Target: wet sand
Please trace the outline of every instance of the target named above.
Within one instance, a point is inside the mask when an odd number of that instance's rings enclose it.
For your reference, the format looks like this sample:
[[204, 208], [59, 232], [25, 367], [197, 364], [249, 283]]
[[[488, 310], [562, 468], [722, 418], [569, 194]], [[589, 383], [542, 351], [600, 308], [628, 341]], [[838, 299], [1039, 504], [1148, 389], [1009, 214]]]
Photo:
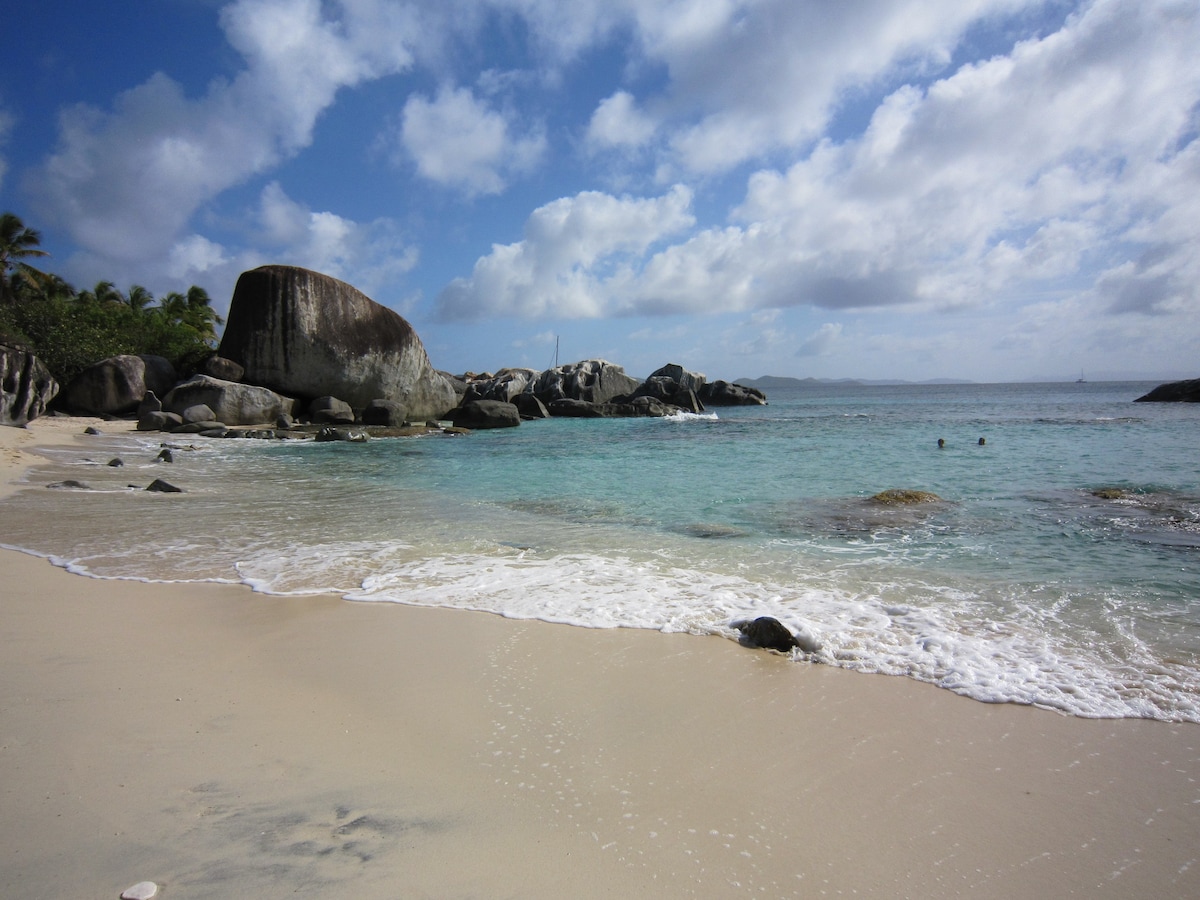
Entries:
[[[333, 597], [277, 598], [226, 585], [158, 585], [79, 578], [32, 556], [5, 550], [0, 564], [0, 896], [113, 897], [137, 881], [154, 880], [162, 897], [629, 897], [844, 896], [931, 897], [1200, 897], [1200, 726], [1126, 720], [1083, 720], [1025, 707], [982, 704], [912, 681], [800, 664], [721, 639], [519, 622], [479, 613], [345, 602]], [[0, 428], [0, 479], [17, 478], [35, 445], [73, 440], [88, 421], [45, 418], [24, 429]]]

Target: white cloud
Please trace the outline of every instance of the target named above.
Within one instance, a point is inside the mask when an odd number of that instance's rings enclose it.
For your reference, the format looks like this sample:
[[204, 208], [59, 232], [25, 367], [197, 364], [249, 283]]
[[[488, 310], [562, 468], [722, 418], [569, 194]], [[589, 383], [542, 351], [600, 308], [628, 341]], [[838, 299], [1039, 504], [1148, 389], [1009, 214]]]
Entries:
[[469, 195], [500, 193], [505, 189], [509, 175], [531, 171], [546, 151], [546, 140], [540, 129], [535, 128], [525, 135], [515, 135], [515, 125], [509, 118], [476, 99], [470, 89], [444, 86], [433, 100], [417, 95], [411, 96], [404, 105], [399, 141], [414, 161], [421, 176], [442, 185], [457, 188]]
[[796, 356], [803, 357], [809, 357], [825, 355], [839, 342], [843, 329], [841, 323], [825, 323], [801, 343], [796, 352]]
[[198, 208], [217, 194], [282, 161], [310, 143], [317, 116], [330, 105], [339, 89], [406, 69], [412, 62], [413, 24], [403, 11], [381, 0], [347, 0], [324, 4], [317, 0], [239, 0], [223, 9], [220, 19], [229, 43], [244, 56], [246, 67], [231, 81], [215, 79], [201, 98], [187, 98], [179, 84], [161, 72], [117, 97], [110, 112], [81, 104], [61, 112], [59, 147], [30, 180], [46, 217], [61, 224], [86, 251], [116, 260], [154, 259], [167, 252]]
[[636, 107], [636, 102], [629, 92], [619, 91], [601, 102], [591, 118], [586, 137], [588, 143], [597, 148], [623, 147], [634, 148], [645, 144], [653, 137], [656, 127], [655, 122]]
[[497, 316], [588, 318], [620, 312], [624, 301], [619, 287], [632, 277], [632, 267], [654, 244], [695, 224], [690, 209], [691, 191], [679, 185], [663, 196], [649, 199], [619, 198], [597, 192], [586, 192], [542, 206], [533, 212], [526, 223], [524, 239], [516, 244], [494, 245], [490, 254], [477, 260], [470, 278], [455, 279], [438, 298], [440, 318], [451, 320], [471, 320]]
[[274, 262], [309, 268], [346, 281], [370, 295], [392, 283], [415, 267], [419, 256], [416, 247], [406, 244], [392, 222], [382, 219], [367, 223], [359, 223], [326, 211], [314, 211], [289, 197], [278, 182], [271, 182], [261, 193], [258, 220], [262, 228], [262, 241], [270, 249]]

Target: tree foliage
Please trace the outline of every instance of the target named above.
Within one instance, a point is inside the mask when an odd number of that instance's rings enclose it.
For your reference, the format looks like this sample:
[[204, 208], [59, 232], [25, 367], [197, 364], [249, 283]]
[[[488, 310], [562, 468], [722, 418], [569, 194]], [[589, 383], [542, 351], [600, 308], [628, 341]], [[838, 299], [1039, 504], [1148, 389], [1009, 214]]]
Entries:
[[164, 356], [183, 372], [193, 368], [217, 346], [217, 327], [223, 324], [204, 289], [194, 285], [184, 294], [170, 293], [157, 300], [144, 286], [133, 285], [124, 293], [111, 282], [103, 280], [90, 288], [79, 291], [57, 276], [34, 268], [24, 260], [48, 255], [38, 247], [41, 234], [27, 227], [13, 213], [0, 214], [0, 335], [27, 345], [64, 385], [86, 366], [108, 357], [121, 354]]

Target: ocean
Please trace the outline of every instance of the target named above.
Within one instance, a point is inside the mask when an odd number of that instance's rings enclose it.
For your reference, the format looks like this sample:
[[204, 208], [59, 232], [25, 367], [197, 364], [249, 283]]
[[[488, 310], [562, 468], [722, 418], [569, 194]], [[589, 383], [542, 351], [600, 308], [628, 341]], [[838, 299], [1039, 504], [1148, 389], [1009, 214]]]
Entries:
[[[242, 583], [263, 595], [332, 592], [351, 601], [454, 607], [591, 628], [627, 627], [737, 638], [733, 621], [765, 614], [778, 618], [801, 636], [807, 651], [792, 651], [795, 662], [910, 677], [983, 701], [1029, 704], [1077, 716], [1200, 721], [1200, 404], [1136, 404], [1153, 383], [866, 385], [818, 384], [772, 390], [766, 407], [724, 408], [670, 419], [550, 420], [462, 436], [375, 439], [365, 444], [203, 439], [145, 434], [99, 435], [77, 448], [54, 449], [24, 477], [25, 487], [0, 502], [0, 544], [44, 556], [82, 575], [101, 578]], [[941, 501], [891, 507], [870, 499], [888, 488], [932, 491]], [[180, 495], [141, 491], [157, 476], [184, 488]], [[155, 461], [163, 440], [178, 447], [172, 463]], [[92, 490], [48, 489], [70, 478]]]

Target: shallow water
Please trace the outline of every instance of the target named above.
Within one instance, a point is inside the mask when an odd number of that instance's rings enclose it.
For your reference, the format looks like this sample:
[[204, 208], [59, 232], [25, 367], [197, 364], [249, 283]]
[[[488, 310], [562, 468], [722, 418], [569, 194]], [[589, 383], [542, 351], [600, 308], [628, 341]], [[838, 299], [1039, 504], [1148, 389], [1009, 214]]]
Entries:
[[[83, 450], [58, 450], [26, 478], [32, 487], [0, 502], [0, 542], [51, 557], [79, 572], [99, 577], [243, 582], [265, 593], [332, 591], [352, 599], [460, 607], [591, 627], [634, 627], [733, 635], [731, 620], [773, 614], [820, 648], [800, 657], [865, 671], [909, 675], [982, 700], [1030, 703], [1078, 715], [1200, 720], [1200, 405], [1132, 403], [1153, 384], [874, 386], [817, 386], [771, 392], [770, 405], [667, 420], [553, 420], [468, 436], [374, 440], [366, 445], [195, 440], [169, 464], [155, 462], [159, 436], [98, 437]], [[894, 508], [868, 499], [889, 487], [934, 491], [942, 501]], [[160, 475], [186, 489], [182, 495], [134, 491]], [[44, 485], [69, 478], [88, 483], [92, 491], [49, 490]], [[114, 455], [125, 459], [123, 469], [104, 465]]]

